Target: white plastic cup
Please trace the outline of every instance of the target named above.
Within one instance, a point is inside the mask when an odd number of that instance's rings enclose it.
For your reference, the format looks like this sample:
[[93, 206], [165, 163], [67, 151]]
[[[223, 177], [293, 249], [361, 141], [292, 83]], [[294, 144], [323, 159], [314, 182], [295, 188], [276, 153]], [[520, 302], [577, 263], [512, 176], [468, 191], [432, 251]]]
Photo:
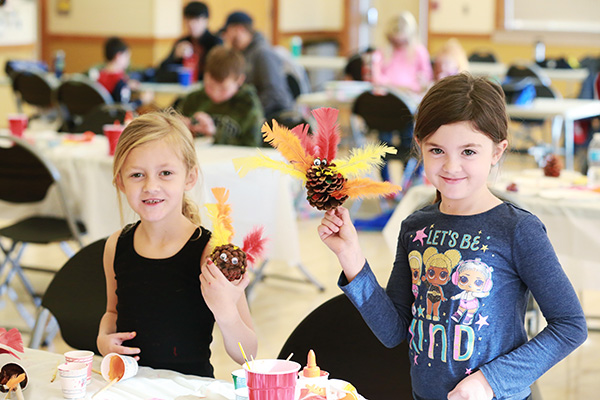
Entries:
[[[25, 378], [20, 384], [22, 390], [28, 387], [29, 376], [27, 372], [21, 364], [11, 361], [2, 365], [1, 369], [3, 373], [9, 375], [7, 376], [20, 375], [21, 373], [25, 373]], [[8, 391], [1, 387], [0, 388], [0, 393], [5, 393]], [[1, 360], [4, 361], [6, 360]]]
[[[134, 357], [126, 356], [115, 353], [110, 353], [104, 357], [101, 364], [101, 372], [103, 377], [107, 382], [111, 382], [115, 377], [119, 381], [132, 377], [136, 375], [138, 371], [138, 364]], [[111, 362], [113, 357], [117, 357], [120, 361], [116, 361], [121, 364], [123, 373], [115, 376], [111, 373]]]
[[82, 363], [87, 365], [87, 385], [91, 382], [92, 369], [92, 365], [94, 353], [92, 351], [80, 350], [74, 350], [76, 351], [71, 351], [64, 353], [66, 363]]
[[231, 372], [236, 396], [236, 398], [248, 398], [249, 394], [248, 389], [246, 382], [246, 374], [244, 369], [238, 369]]
[[87, 378], [87, 364], [81, 363], [62, 363], [58, 368], [61, 383], [61, 387], [64, 398], [73, 399], [84, 398], [86, 394]]

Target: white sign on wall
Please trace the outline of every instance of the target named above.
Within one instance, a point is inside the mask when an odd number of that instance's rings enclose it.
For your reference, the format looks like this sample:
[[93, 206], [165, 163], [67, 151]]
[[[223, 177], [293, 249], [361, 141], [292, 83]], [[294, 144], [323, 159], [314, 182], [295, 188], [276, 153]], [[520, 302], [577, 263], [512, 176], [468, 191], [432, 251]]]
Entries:
[[430, 3], [430, 30], [433, 33], [466, 34], [492, 34], [495, 28], [495, 0], [432, 0]]
[[0, 46], [21, 45], [29, 45], [36, 43], [37, 33], [37, 2], [32, 0], [12, 0], [6, 2], [0, 9]]

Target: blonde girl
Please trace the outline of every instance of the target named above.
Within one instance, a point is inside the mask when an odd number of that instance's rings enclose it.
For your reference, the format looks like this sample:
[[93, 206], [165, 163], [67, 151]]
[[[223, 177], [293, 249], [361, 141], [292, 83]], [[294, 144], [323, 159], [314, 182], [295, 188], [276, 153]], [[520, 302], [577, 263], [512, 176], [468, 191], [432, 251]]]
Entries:
[[241, 342], [247, 354], [256, 354], [257, 342], [244, 292], [249, 282], [247, 276], [236, 282], [230, 283], [213, 263], [208, 261], [210, 232], [201, 226], [197, 206], [186, 197], [185, 192], [193, 188], [198, 178], [199, 170], [192, 135], [178, 114], [169, 111], [145, 114], [132, 121], [123, 132], [116, 148], [113, 167], [113, 181], [119, 192], [125, 195], [129, 205], [139, 217], [139, 221], [126, 226], [109, 237], [103, 254], [107, 291], [107, 309], [101, 321], [97, 343], [103, 356], [112, 352], [135, 356], [141, 365], [203, 376], [213, 377], [213, 368], [210, 362], [210, 346], [214, 322], [218, 325], [223, 335], [225, 348], [230, 357], [240, 364], [244, 362], [237, 343]]

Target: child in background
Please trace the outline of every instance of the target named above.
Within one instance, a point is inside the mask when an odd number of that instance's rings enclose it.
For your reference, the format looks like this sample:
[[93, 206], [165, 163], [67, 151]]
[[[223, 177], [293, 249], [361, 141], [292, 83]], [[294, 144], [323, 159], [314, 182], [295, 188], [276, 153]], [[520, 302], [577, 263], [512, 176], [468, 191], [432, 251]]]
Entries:
[[413, 15], [406, 10], [389, 21], [386, 31], [386, 37], [391, 47], [391, 54], [376, 52], [372, 55], [373, 62], [372, 67], [372, 78], [375, 84], [389, 86], [408, 90], [417, 94], [423, 93], [431, 84], [433, 77], [432, 68], [429, 54], [427, 50], [418, 40], [417, 24]]
[[[337, 256], [343, 269], [338, 283], [383, 344], [392, 348], [404, 340], [409, 340], [413, 399], [526, 399], [530, 393], [530, 386], [543, 374], [581, 344], [587, 337], [586, 321], [576, 294], [561, 266], [540, 220], [532, 214], [494, 196], [486, 184], [490, 169], [499, 162], [507, 146], [507, 117], [502, 89], [495, 83], [463, 73], [445, 78], [433, 86], [420, 103], [415, 126], [415, 139], [422, 156], [426, 176], [438, 190], [436, 202], [416, 212], [403, 220], [393, 269], [386, 289], [380, 287], [363, 254], [347, 210], [341, 207], [327, 212], [318, 229], [321, 239]], [[529, 341], [524, 326], [524, 317], [530, 292], [534, 297], [549, 325]], [[415, 260], [421, 265], [419, 274], [410, 269]], [[465, 264], [478, 264], [483, 268], [464, 268]], [[412, 276], [420, 276], [422, 283], [416, 286]]]
[[434, 59], [433, 68], [434, 80], [438, 81], [445, 77], [468, 71], [469, 67], [469, 62], [466, 53], [460, 43], [456, 38], [450, 38], [444, 45], [436, 55]]
[[135, 356], [141, 365], [178, 371], [182, 373], [213, 377], [213, 368], [210, 362], [212, 334], [215, 320], [222, 333], [226, 351], [232, 359], [240, 364], [244, 362], [238, 346], [240, 341], [248, 356], [256, 355], [257, 341], [244, 291], [250, 281], [247, 273], [239, 281], [229, 282], [208, 257], [210, 250], [208, 245], [211, 233], [201, 226], [197, 207], [185, 196], [185, 191], [192, 189], [198, 178], [199, 170], [192, 136], [180, 117], [174, 113], [162, 112], [145, 114], [133, 120], [121, 134], [114, 157], [113, 181], [120, 192], [124, 193], [130, 206], [141, 219], [108, 237], [104, 253], [104, 264], [107, 288], [107, 309], [101, 321], [97, 342], [100, 352], [104, 355], [112, 352]]
[[117, 37], [111, 37], [105, 42], [104, 53], [106, 64], [104, 68], [100, 71], [97, 81], [107, 89], [116, 103], [122, 103], [126, 104], [131, 103], [132, 108], [136, 109], [143, 104], [146, 105], [152, 102], [153, 98], [152, 92], [145, 91], [140, 93], [140, 98], [132, 102], [132, 90], [137, 90], [139, 86], [139, 82], [130, 79], [127, 75], [126, 71], [130, 64], [131, 53], [127, 44], [121, 39]]
[[260, 147], [262, 143], [261, 125], [264, 121], [261, 103], [253, 86], [244, 83], [245, 77], [245, 63], [243, 55], [235, 49], [218, 46], [210, 51], [207, 58], [203, 87], [191, 93], [183, 99], [179, 107], [190, 129], [194, 135], [214, 137], [214, 144], [222, 144], [244, 146]]

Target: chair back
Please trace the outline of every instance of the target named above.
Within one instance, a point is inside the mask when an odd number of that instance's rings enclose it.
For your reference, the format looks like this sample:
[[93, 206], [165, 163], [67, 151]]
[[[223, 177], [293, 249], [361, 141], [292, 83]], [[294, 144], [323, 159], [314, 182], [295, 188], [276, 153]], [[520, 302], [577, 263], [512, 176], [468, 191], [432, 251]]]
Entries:
[[341, 379], [352, 383], [361, 395], [370, 399], [390, 399], [394, 394], [403, 393], [409, 396], [412, 391], [410, 380], [410, 365], [407, 342], [404, 342], [391, 350], [382, 345], [364, 321], [359, 313], [346, 296], [342, 294], [327, 301], [309, 314], [293, 331], [281, 349], [278, 358], [287, 358], [290, 353], [294, 353], [291, 359], [306, 366], [308, 350], [314, 349], [318, 365], [324, 370], [329, 372], [331, 378]]
[[46, 164], [43, 159], [39, 157], [35, 150], [26, 143], [19, 139], [9, 136], [0, 136], [0, 199], [12, 203], [31, 203], [43, 200], [45, 198], [50, 187], [55, 181], [55, 175], [59, 176], [57, 171], [50, 164]]
[[494, 63], [498, 61], [496, 56], [491, 52], [489, 51], [482, 50], [478, 51], [475, 51], [469, 55], [468, 60], [468, 61], [473, 62], [483, 62]]
[[67, 202], [65, 191], [62, 184], [60, 173], [55, 166], [24, 140], [8, 135], [0, 135], [0, 200], [12, 203], [31, 203], [44, 200], [51, 186], [55, 186], [59, 202], [72, 235], [78, 243], [81, 243], [81, 236], [84, 230], [80, 228]]
[[403, 130], [414, 123], [414, 117], [415, 107], [407, 100], [392, 92], [388, 92], [382, 95], [376, 94], [371, 91], [366, 91], [357, 97], [354, 102], [352, 108], [352, 113], [362, 117], [369, 128], [380, 131], [386, 131]]
[[117, 103], [113, 104], [104, 104], [94, 107], [90, 112], [83, 116], [82, 120], [77, 129], [82, 132], [91, 131], [100, 135], [104, 134], [103, 129], [103, 125], [108, 124], [112, 124], [118, 120], [120, 124], [124, 124], [124, 122], [127, 112], [135, 113], [133, 109], [130, 105], [121, 103]]
[[12, 75], [12, 83], [13, 91], [20, 101], [41, 108], [51, 108], [55, 103], [54, 91], [58, 86], [58, 81], [51, 75], [47, 73], [33, 70], [25, 70], [21, 71], [15, 71]]
[[517, 63], [509, 66], [505, 75], [505, 79], [510, 80], [518, 80], [524, 78], [529, 77], [533, 78], [537, 80], [542, 84], [546, 86], [550, 86], [551, 82], [550, 78], [546, 74], [538, 65], [534, 64], [521, 64]]
[[101, 85], [82, 74], [75, 74], [65, 81], [61, 83], [56, 92], [56, 97], [65, 114], [64, 118], [68, 121], [69, 130], [73, 130], [80, 122], [80, 119], [86, 114], [92, 111], [95, 107], [105, 104], [113, 104], [114, 102], [109, 92]]
[[69, 346], [77, 349], [94, 351], [96, 354], [100, 354], [96, 345], [96, 341], [100, 321], [106, 309], [106, 286], [103, 265], [103, 255], [106, 239], [101, 239], [84, 247], [68, 260], [56, 274], [49, 285], [42, 299], [42, 306], [48, 309], [57, 320], [62, 337]]

